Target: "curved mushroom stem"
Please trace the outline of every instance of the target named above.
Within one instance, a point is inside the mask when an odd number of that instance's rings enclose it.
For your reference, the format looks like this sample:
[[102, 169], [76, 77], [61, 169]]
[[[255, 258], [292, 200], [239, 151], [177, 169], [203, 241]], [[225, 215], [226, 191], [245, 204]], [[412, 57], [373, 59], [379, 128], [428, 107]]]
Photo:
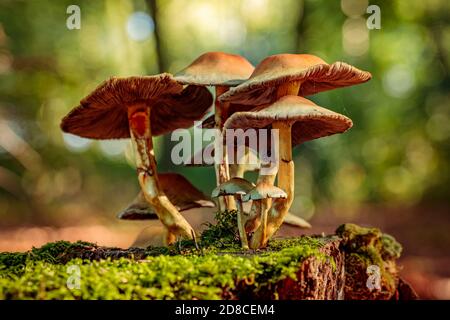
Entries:
[[238, 193], [235, 197], [238, 212], [237, 217], [237, 221], [240, 239], [241, 239], [241, 247], [246, 250], [250, 248], [249, 247], [247, 237], [245, 230], [244, 217], [244, 213], [242, 201], [242, 195]]
[[[251, 208], [246, 218], [245, 225], [245, 229], [247, 233], [254, 232], [260, 225], [263, 212], [262, 210], [264, 205], [265, 206], [270, 209], [271, 201], [273, 201], [269, 198], [265, 199], [259, 200], [253, 200]], [[263, 183], [267, 183], [268, 184], [273, 185], [276, 177], [276, 173], [268, 175], [262, 175], [260, 169], [260, 173], [256, 185]], [[266, 166], [270, 167], [270, 165], [262, 164], [262, 167]]]
[[[221, 162], [215, 164], [216, 180], [217, 186], [229, 180], [230, 178], [228, 162], [228, 158], [227, 149], [222, 140], [220, 139], [215, 141], [215, 148], [216, 152], [222, 149]], [[227, 114], [228, 110], [229, 103], [220, 103], [218, 99], [219, 96], [226, 92], [229, 88], [225, 86], [216, 86], [215, 89], [216, 93], [215, 102], [215, 129], [222, 132], [224, 123], [228, 116]], [[219, 210], [236, 210], [236, 204], [232, 196], [226, 196], [222, 197], [218, 200]]]
[[166, 230], [166, 232], [164, 240], [165, 245], [169, 245], [175, 243], [176, 241], [176, 235], [170, 231], [168, 230]]
[[257, 201], [261, 203], [260, 204], [259, 209], [260, 207], [260, 214], [261, 218], [259, 227], [258, 227], [256, 232], [253, 235], [250, 241], [250, 246], [252, 249], [256, 249], [264, 246], [267, 238], [268, 224], [268, 213], [272, 200], [273, 199], [268, 198]]
[[287, 194], [287, 199], [276, 199], [274, 202], [269, 214], [268, 219], [266, 238], [263, 245], [267, 244], [267, 241], [280, 227], [292, 204], [294, 195], [294, 163], [292, 160], [292, 154], [291, 131], [292, 123], [276, 122], [271, 126], [275, 129], [279, 129], [280, 149], [280, 157], [278, 175], [278, 187], [285, 191]]
[[131, 135], [136, 152], [136, 160], [138, 175], [138, 179], [145, 198], [154, 208], [159, 219], [167, 229], [169, 233], [173, 233], [173, 235], [167, 237], [166, 240], [173, 241], [176, 235], [180, 235], [187, 238], [192, 239], [193, 237], [192, 227], [190, 225], [171, 202], [160, 188], [157, 172], [152, 140], [150, 122], [150, 108], [143, 104], [139, 104], [129, 109], [128, 115]]

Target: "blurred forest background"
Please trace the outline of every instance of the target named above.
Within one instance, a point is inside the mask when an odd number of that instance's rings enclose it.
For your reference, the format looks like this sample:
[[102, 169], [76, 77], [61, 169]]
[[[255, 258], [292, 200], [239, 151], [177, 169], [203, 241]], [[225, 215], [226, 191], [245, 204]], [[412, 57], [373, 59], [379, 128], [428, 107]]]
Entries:
[[[369, 30], [366, 26], [368, 0], [169, 0], [165, 1], [147, 0], [90, 1], [86, 0], [0, 0], [0, 250], [25, 250], [57, 239], [94, 241], [106, 245], [129, 246], [144, 227], [149, 234], [158, 234], [158, 222], [119, 222], [115, 217], [139, 191], [129, 141], [92, 141], [61, 133], [59, 126], [61, 118], [95, 87], [110, 76], [148, 75], [166, 71], [175, 73], [206, 51], [223, 51], [243, 55], [255, 65], [268, 55], [279, 53], [309, 53], [317, 55], [328, 62], [345, 61], [373, 74], [373, 79], [365, 84], [318, 94], [309, 98], [318, 104], [353, 118], [354, 127], [347, 133], [307, 143], [295, 149], [296, 175], [296, 198], [291, 211], [313, 222], [311, 233], [330, 232], [340, 223], [351, 222], [377, 226], [394, 235], [405, 247], [403, 261], [406, 275], [423, 297], [450, 298], [450, 211], [449, 201], [450, 81], [449, 77], [450, 41], [450, 2], [446, 0], [369, 1], [381, 7], [381, 30]], [[213, 168], [186, 168], [170, 164], [170, 137], [158, 137], [155, 142], [160, 172], [175, 171], [183, 174], [208, 195], [216, 182]], [[81, 7], [81, 30], [70, 30], [66, 27], [67, 7], [73, 3]], [[211, 219], [213, 211], [193, 211], [185, 215], [198, 226], [205, 218]], [[299, 234], [299, 231], [283, 227], [283, 234]]]

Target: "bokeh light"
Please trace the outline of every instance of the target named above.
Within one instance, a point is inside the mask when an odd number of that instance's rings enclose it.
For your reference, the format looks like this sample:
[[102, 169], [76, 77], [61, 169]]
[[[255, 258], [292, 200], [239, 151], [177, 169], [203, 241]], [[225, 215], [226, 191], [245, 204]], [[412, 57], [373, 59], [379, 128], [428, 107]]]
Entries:
[[153, 20], [147, 13], [143, 12], [133, 12], [129, 17], [127, 21], [126, 28], [128, 36], [132, 39], [137, 41], [141, 41], [145, 40], [151, 36], [154, 30], [154, 24]]

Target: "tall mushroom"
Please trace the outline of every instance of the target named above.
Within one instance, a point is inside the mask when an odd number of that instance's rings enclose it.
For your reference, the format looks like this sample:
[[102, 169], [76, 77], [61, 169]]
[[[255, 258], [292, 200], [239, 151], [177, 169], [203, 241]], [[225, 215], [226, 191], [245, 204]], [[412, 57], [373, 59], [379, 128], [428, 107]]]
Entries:
[[299, 96], [288, 95], [281, 98], [270, 106], [261, 110], [250, 112], [237, 112], [227, 120], [224, 127], [228, 129], [243, 128], [270, 128], [279, 130], [278, 186], [287, 193], [287, 198], [283, 200], [275, 200], [270, 210], [267, 225], [267, 230], [266, 234], [261, 226], [257, 229], [253, 236], [252, 243], [259, 243], [263, 246], [267, 244], [267, 239], [279, 228], [291, 205], [293, 200], [294, 190], [294, 164], [292, 160], [292, 147], [304, 142], [322, 137], [344, 132], [352, 126], [352, 121], [348, 118], [342, 115], [318, 106], [311, 101]]
[[[203, 193], [194, 186], [182, 175], [175, 173], [163, 173], [158, 175], [161, 189], [165, 194], [169, 200], [180, 212], [195, 208], [209, 207], [210, 208], [215, 206], [213, 202], [208, 199]], [[158, 219], [155, 209], [145, 198], [143, 193], [141, 190], [133, 201], [122, 211], [118, 214], [118, 218], [124, 220], [153, 220]], [[166, 242], [169, 243], [173, 242], [173, 234], [168, 233], [166, 237]]]
[[[219, 102], [218, 97], [233, 87], [241, 83], [249, 77], [255, 68], [244, 58], [238, 55], [221, 52], [208, 52], [200, 56], [188, 66], [176, 74], [175, 79], [181, 83], [186, 84], [206, 86], [214, 86], [216, 95], [215, 102], [215, 112], [214, 116], [215, 122], [215, 128], [222, 131], [223, 125], [228, 116], [229, 103], [223, 103]], [[215, 141], [216, 150], [223, 150], [220, 163], [215, 164], [217, 186], [230, 178], [227, 157], [226, 149], [220, 146], [221, 141]], [[219, 210], [234, 209], [232, 198], [224, 197], [224, 203], [219, 203]]]
[[[363, 83], [371, 79], [371, 73], [360, 70], [343, 62], [336, 62], [330, 65], [320, 58], [316, 56], [308, 54], [278, 54], [267, 57], [258, 64], [249, 79], [219, 97], [220, 102], [241, 105], [247, 105], [255, 107], [259, 106], [263, 108], [284, 96], [289, 95], [293, 95], [306, 96], [320, 92]], [[252, 213], [259, 212], [257, 207], [259, 203], [254, 203], [250, 212], [250, 218], [252, 218]], [[204, 120], [205, 126], [211, 125], [211, 119]], [[282, 167], [289, 167], [290, 163], [282, 163]], [[274, 179], [274, 177], [261, 177], [261, 179]], [[279, 140], [284, 140], [281, 136]]]
[[189, 86], [185, 88], [169, 74], [162, 74], [153, 76], [118, 78], [112, 78], [104, 82], [80, 102], [80, 106], [76, 107], [62, 120], [61, 127], [63, 131], [83, 137], [95, 139], [110, 139], [131, 138], [135, 149], [138, 179], [145, 198], [155, 209], [159, 219], [170, 233], [188, 238], [193, 238], [195, 233], [190, 225], [169, 200], [161, 189], [156, 168], [156, 161], [153, 146], [152, 137], [170, 132], [178, 128], [187, 128], [193, 125], [194, 121], [202, 118], [208, 111], [212, 103], [212, 97], [208, 90], [199, 86]]
[[212, 192], [211, 197], [216, 198], [226, 196], [234, 196], [237, 204], [237, 221], [241, 245], [243, 249], [249, 249], [248, 245], [247, 236], [245, 232], [244, 219], [244, 212], [242, 202], [243, 201], [242, 197], [244, 196], [254, 188], [254, 184], [242, 178], [238, 178], [234, 177], [216, 187]]

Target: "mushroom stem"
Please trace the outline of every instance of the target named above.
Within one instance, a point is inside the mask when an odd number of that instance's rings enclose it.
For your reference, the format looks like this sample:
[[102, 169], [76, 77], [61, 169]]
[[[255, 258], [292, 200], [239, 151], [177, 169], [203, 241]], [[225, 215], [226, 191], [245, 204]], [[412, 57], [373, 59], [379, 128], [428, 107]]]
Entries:
[[273, 204], [268, 219], [266, 238], [264, 242], [264, 246], [270, 236], [276, 232], [283, 222], [284, 218], [287, 214], [292, 204], [294, 195], [294, 163], [292, 160], [292, 153], [291, 132], [292, 124], [280, 121], [273, 123], [272, 127], [279, 130], [279, 137], [280, 157], [278, 173], [278, 187], [285, 191], [287, 195], [287, 199], [276, 199]]
[[244, 164], [230, 164], [229, 167], [230, 176], [231, 178], [234, 177], [244, 178], [245, 171], [246, 168]]
[[[262, 213], [263, 201], [265, 206], [270, 207], [272, 199], [268, 198], [266, 199], [256, 200], [252, 202], [252, 205], [245, 222], [245, 228], [247, 233], [253, 232], [260, 226], [263, 212]], [[260, 173], [257, 180], [256, 184], [266, 183], [270, 185], [273, 185], [277, 174], [266, 175], [262, 175], [260, 169]], [[261, 168], [262, 167], [271, 165], [265, 164], [261, 164]]]
[[237, 214], [237, 221], [240, 239], [241, 239], [241, 247], [246, 250], [249, 248], [247, 237], [245, 230], [244, 217], [244, 213], [242, 201], [242, 195], [238, 193], [235, 197], [237, 208], [238, 213]]
[[131, 136], [136, 152], [136, 162], [139, 182], [145, 198], [154, 208], [159, 219], [167, 229], [169, 233], [173, 233], [173, 236], [168, 236], [166, 240], [173, 241], [176, 235], [180, 235], [189, 239], [193, 238], [192, 228], [190, 225], [170, 201], [161, 189], [158, 178], [152, 140], [150, 121], [150, 108], [142, 104], [140, 104], [128, 109], [128, 116]]
[[256, 231], [253, 235], [250, 242], [250, 247], [253, 249], [257, 249], [265, 246], [267, 238], [268, 227], [268, 213], [272, 200], [272, 199], [269, 198], [265, 199], [259, 200], [260, 204], [259, 203], [260, 219], [260, 224]]
[[[281, 225], [293, 201], [294, 185], [294, 164], [292, 160], [292, 153], [291, 130], [292, 124], [284, 121], [277, 121], [272, 124], [272, 129], [279, 129], [279, 150], [278, 179], [278, 186], [287, 193], [287, 199], [276, 199], [271, 207], [269, 203], [270, 213], [267, 217], [267, 225], [261, 224], [252, 236], [251, 245], [259, 243], [259, 247], [265, 247], [269, 238], [276, 232]], [[297, 95], [301, 85], [301, 81], [292, 81], [279, 86], [277, 92], [277, 99], [287, 95]], [[263, 206], [260, 210], [262, 216], [263, 214]]]
[[175, 243], [176, 241], [176, 235], [170, 231], [168, 230], [166, 230], [165, 239], [164, 237], [165, 245], [169, 245]]
[[[228, 162], [228, 157], [226, 145], [224, 145], [222, 140], [219, 139], [215, 141], [215, 151], [222, 150], [221, 161], [220, 163], [216, 163], [215, 166], [216, 178], [217, 186], [229, 180], [230, 178]], [[229, 103], [219, 103], [218, 97], [230, 89], [226, 86], [216, 86], [215, 89], [216, 93], [215, 102], [215, 128], [221, 132], [222, 132], [224, 123], [228, 116], [228, 109]], [[236, 210], [236, 204], [232, 196], [227, 196], [219, 198], [219, 210]], [[222, 146], [219, 144], [222, 143]]]

